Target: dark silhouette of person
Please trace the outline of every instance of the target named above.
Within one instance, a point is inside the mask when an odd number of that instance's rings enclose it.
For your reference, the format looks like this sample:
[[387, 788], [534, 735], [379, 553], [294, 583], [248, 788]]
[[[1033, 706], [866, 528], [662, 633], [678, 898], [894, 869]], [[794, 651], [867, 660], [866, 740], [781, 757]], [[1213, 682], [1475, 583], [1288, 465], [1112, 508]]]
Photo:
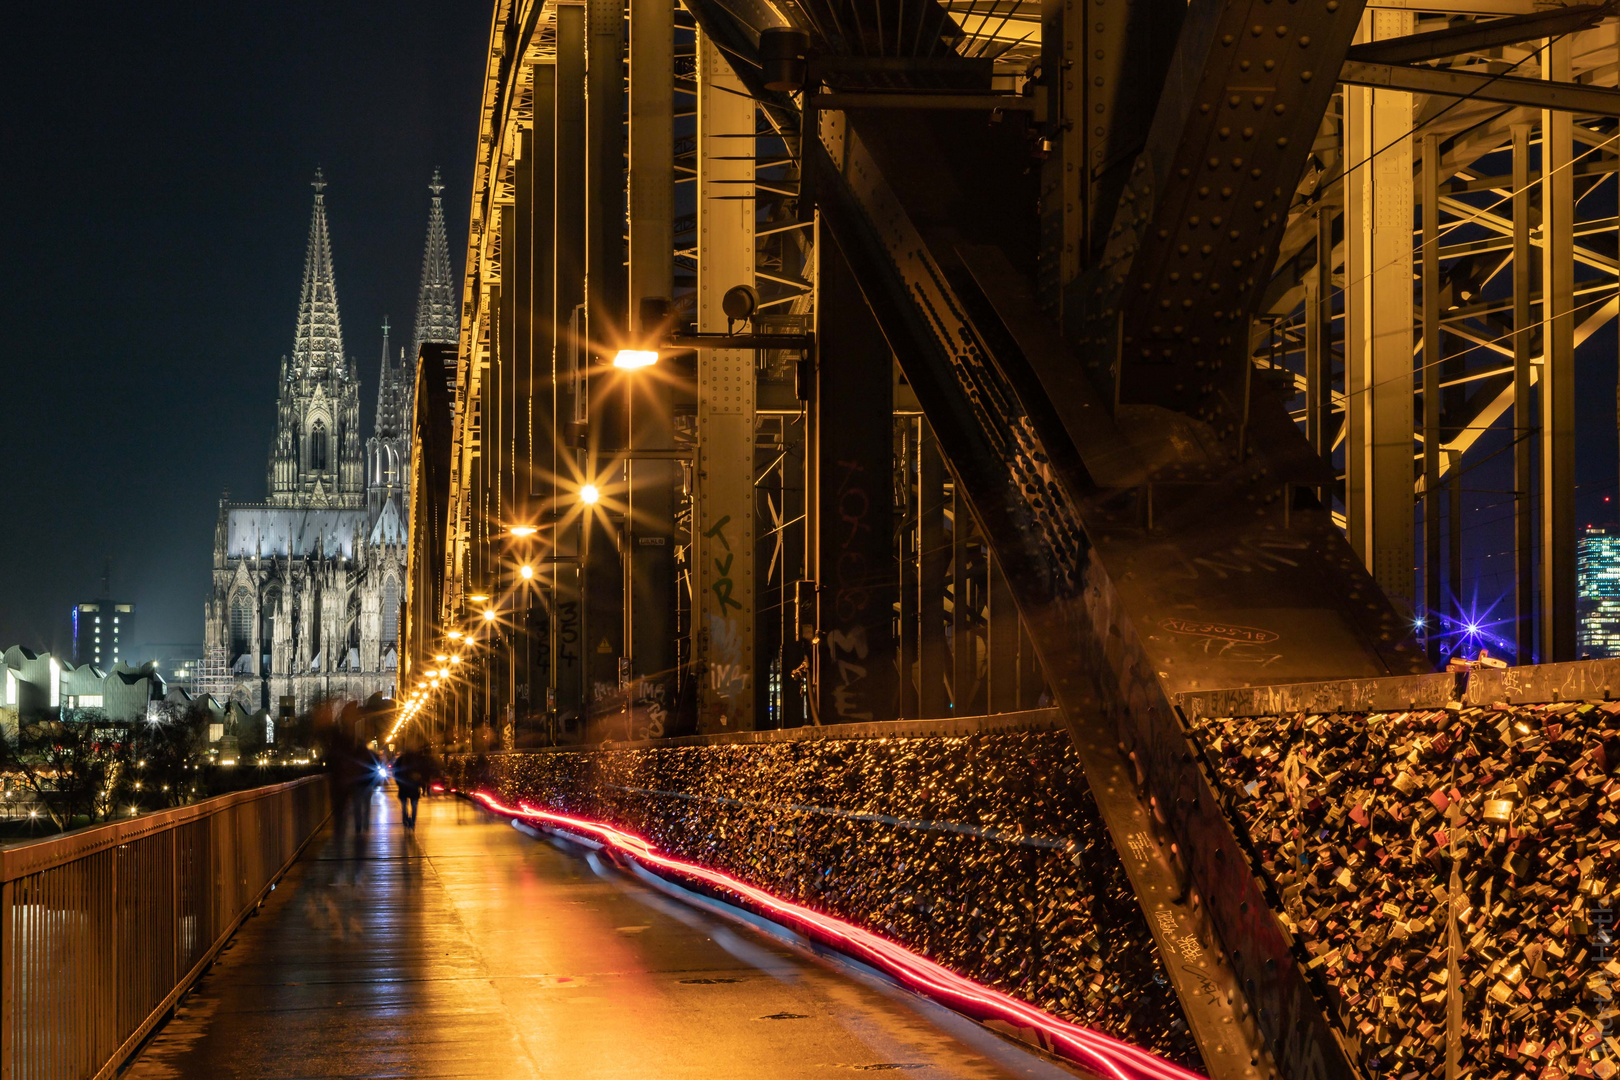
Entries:
[[352, 833], [357, 841], [365, 835], [370, 825], [372, 797], [379, 778], [379, 763], [371, 750], [350, 736], [342, 724], [336, 724], [327, 735], [328, 777], [331, 792], [334, 827], [337, 834]]
[[419, 802], [423, 788], [429, 783], [430, 771], [424, 756], [413, 748], [404, 751], [394, 762], [393, 771], [401, 813], [401, 819], [406, 829], [414, 829], [417, 818]]

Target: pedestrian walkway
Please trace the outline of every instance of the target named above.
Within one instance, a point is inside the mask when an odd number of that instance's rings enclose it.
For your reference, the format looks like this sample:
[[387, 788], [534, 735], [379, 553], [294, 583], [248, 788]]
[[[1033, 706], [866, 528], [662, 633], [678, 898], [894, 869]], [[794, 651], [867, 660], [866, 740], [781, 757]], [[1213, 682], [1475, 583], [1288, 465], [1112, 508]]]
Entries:
[[653, 1078], [794, 1080], [879, 1070], [926, 1078], [1062, 1078], [1074, 1075], [928, 1002], [841, 965], [819, 960], [758, 931], [678, 902], [592, 857], [529, 836], [464, 802], [444, 797], [423, 801], [416, 831], [401, 828], [397, 804], [379, 789], [369, 832], [362, 838], [322, 835], [126, 1072], [132, 1079], [465, 1077], [479, 1080]]

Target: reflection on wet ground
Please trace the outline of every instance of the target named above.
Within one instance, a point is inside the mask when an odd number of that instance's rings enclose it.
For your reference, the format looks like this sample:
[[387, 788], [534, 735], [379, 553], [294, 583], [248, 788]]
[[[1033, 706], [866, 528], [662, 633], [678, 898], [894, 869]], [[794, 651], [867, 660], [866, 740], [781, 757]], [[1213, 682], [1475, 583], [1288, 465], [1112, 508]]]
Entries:
[[780, 941], [668, 898], [596, 859], [531, 838], [462, 801], [425, 799], [415, 833], [403, 830], [390, 792], [377, 790], [371, 828], [363, 837], [322, 835], [125, 1074], [133, 1078], [359, 1078], [382, 1077], [571, 1078], [809, 1078], [869, 1071], [930, 1078], [1060, 1078], [1074, 1075], [912, 995], [804, 955]]

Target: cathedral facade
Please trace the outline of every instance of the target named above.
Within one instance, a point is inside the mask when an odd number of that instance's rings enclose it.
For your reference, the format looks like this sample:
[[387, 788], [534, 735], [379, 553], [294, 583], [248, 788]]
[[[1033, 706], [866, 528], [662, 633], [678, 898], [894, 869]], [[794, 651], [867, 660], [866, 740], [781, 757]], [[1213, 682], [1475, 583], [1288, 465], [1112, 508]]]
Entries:
[[[276, 427], [269, 454], [266, 501], [256, 503], [221, 502], [215, 535], [212, 592], [205, 606], [205, 667], [212, 667], [220, 684], [207, 689], [226, 693], [248, 710], [304, 713], [322, 700], [394, 695], [407, 551], [405, 513], [415, 356], [390, 357], [386, 321], [372, 436], [362, 438], [358, 366], [344, 351], [321, 175], [317, 173], [313, 211], [292, 355], [280, 361]], [[438, 178], [436, 174], [413, 346], [429, 341], [454, 343], [458, 334]]]

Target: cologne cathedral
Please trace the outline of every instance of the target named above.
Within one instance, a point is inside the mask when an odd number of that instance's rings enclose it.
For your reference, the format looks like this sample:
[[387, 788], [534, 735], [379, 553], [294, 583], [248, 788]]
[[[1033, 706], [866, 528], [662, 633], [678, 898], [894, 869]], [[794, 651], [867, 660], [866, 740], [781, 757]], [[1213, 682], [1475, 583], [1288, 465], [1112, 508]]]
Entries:
[[412, 351], [391, 358], [386, 320], [372, 437], [361, 437], [359, 371], [345, 354], [321, 176], [318, 172], [292, 355], [280, 361], [276, 430], [270, 448], [265, 502], [221, 502], [215, 536], [212, 594], [206, 605], [204, 670], [212, 676], [200, 688], [233, 699], [245, 709], [303, 713], [321, 700], [392, 695], [396, 679], [406, 556], [407, 486], [415, 363], [423, 342], [456, 343], [459, 323], [441, 201], [442, 184], [435, 173]]

